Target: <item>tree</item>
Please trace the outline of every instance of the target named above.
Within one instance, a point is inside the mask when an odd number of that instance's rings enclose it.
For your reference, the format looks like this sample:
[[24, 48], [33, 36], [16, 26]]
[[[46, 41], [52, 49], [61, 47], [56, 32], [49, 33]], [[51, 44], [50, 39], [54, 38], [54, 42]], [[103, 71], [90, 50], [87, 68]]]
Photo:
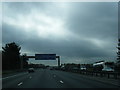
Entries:
[[118, 45], [117, 49], [118, 47], [117, 58], [117, 65], [115, 67], [116, 70], [119, 71], [120, 71], [120, 37], [118, 40]]
[[118, 48], [117, 46], [118, 50], [117, 55], [118, 56], [117, 61], [120, 62], [120, 38], [118, 41]]
[[3, 70], [13, 69], [11, 70], [15, 69], [19, 69], [20, 67], [20, 51], [21, 47], [14, 42], [10, 43], [9, 43], [5, 45], [6, 46], [1, 48], [3, 49], [2, 54], [3, 58], [2, 59], [2, 66]]

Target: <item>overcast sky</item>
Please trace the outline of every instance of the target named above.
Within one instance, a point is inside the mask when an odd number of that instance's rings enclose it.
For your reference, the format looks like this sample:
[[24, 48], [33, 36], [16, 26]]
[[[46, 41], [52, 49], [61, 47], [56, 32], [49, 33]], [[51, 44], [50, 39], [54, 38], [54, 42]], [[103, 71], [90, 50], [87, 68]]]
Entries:
[[[27, 53], [27, 55], [33, 55], [36, 53], [46, 54], [47, 53], [54, 53], [60, 56], [61, 56], [61, 62], [64, 63], [93, 63], [96, 61], [104, 60], [109, 61], [114, 61], [116, 57], [116, 53], [117, 49], [116, 50], [118, 35], [118, 3], [116, 2], [102, 2], [104, 3], [96, 2], [63, 2], [41, 2], [37, 3], [27, 2], [16, 2], [18, 3], [12, 2], [7, 2], [2, 4], [2, 45], [4, 46], [6, 43], [15, 42], [21, 46], [21, 54], [23, 53]], [[57, 61], [40, 61], [30, 60], [30, 62], [38, 63], [42, 63], [52, 65], [57, 65]]]

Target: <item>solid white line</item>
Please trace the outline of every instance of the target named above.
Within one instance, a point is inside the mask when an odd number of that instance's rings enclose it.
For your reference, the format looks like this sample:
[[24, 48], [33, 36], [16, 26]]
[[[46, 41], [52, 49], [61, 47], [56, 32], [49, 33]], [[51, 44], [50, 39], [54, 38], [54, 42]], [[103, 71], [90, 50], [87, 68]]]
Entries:
[[4, 78], [0, 78], [0, 80], [2, 80], [14, 77], [26, 74], [28, 73], [21, 73], [23, 74], [18, 74], [11, 76], [6, 77]]
[[64, 83], [61, 79], [60, 82], [60, 83]]
[[23, 82], [21, 82], [17, 85], [19, 86], [23, 84]]

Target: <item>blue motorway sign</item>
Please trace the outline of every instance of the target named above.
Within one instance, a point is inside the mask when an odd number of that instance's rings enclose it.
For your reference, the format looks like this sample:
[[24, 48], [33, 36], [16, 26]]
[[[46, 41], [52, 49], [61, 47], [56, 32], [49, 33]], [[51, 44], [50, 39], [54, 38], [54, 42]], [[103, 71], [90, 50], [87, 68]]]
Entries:
[[56, 60], [56, 54], [35, 54], [35, 60]]

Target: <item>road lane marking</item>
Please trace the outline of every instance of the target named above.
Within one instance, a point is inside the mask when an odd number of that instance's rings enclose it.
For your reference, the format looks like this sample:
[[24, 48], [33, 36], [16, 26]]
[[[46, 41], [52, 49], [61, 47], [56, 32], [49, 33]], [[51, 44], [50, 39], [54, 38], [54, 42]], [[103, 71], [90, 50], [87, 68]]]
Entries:
[[18, 74], [11, 76], [6, 77], [4, 78], [0, 78], [0, 80], [2, 80], [14, 77], [26, 74], [28, 73], [21, 73], [23, 74]]
[[23, 82], [21, 82], [17, 85], [19, 86], [23, 84]]
[[30, 76], [29, 78], [31, 79], [33, 77]]
[[61, 79], [60, 82], [60, 83], [64, 83]]

